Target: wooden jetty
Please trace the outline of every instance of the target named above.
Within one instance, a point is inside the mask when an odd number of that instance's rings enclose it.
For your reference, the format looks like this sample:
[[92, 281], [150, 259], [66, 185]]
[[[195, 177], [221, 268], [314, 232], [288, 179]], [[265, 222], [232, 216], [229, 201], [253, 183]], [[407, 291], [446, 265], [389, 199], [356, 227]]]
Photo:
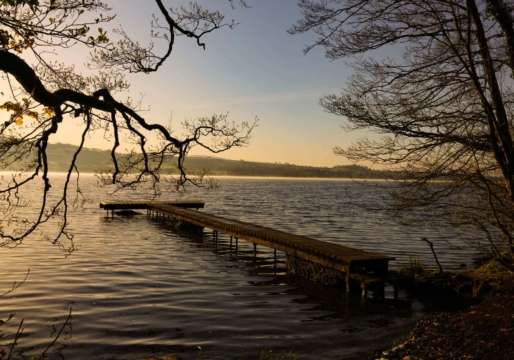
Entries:
[[286, 254], [344, 272], [346, 281], [346, 290], [350, 292], [350, 281], [359, 285], [362, 290], [362, 295], [367, 297], [367, 291], [372, 290], [374, 294], [383, 297], [383, 283], [391, 283], [394, 287], [395, 300], [398, 296], [398, 284], [405, 279], [388, 271], [388, 263], [396, 258], [381, 254], [352, 248], [337, 244], [317, 240], [253, 224], [221, 217], [198, 211], [190, 210], [192, 208], [204, 208], [204, 203], [196, 201], [139, 201], [137, 202], [101, 202], [100, 207], [107, 210], [122, 209], [148, 209], [150, 214], [155, 214], [160, 217], [169, 217], [188, 223], [213, 230], [214, 239], [217, 240], [217, 233], [221, 232], [230, 235], [230, 244], [235, 237], [236, 247], [238, 239], [245, 240], [254, 244], [254, 252], [257, 245], [263, 246], [286, 253]]

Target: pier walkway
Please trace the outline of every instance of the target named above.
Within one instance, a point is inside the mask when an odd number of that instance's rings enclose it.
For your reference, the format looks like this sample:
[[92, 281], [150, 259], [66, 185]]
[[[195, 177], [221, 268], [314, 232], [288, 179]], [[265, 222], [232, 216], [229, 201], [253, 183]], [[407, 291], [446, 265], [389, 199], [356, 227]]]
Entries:
[[122, 209], [145, 209], [159, 217], [169, 217], [204, 228], [212, 229], [214, 237], [217, 238], [217, 231], [230, 235], [230, 240], [232, 245], [232, 238], [245, 240], [254, 244], [254, 248], [258, 245], [263, 246], [286, 253], [286, 254], [344, 272], [346, 279], [346, 289], [350, 292], [350, 281], [357, 282], [361, 287], [363, 296], [366, 296], [368, 288], [373, 289], [374, 296], [378, 285], [382, 284], [382, 293], [378, 290], [380, 296], [383, 296], [383, 283], [392, 283], [395, 287], [395, 298], [397, 298], [397, 284], [401, 279], [397, 276], [392, 276], [388, 269], [388, 263], [395, 258], [386, 255], [352, 248], [337, 244], [317, 240], [245, 222], [229, 219], [190, 209], [204, 208], [204, 203], [196, 201], [143, 201], [139, 202], [101, 202], [100, 207], [107, 210]]

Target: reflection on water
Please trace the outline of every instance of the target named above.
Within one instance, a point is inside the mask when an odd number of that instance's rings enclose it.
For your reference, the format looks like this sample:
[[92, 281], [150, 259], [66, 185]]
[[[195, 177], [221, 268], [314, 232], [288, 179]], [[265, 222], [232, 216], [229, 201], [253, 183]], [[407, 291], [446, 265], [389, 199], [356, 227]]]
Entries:
[[[139, 359], [151, 356], [177, 356], [181, 359], [197, 359], [201, 346], [203, 359], [239, 359], [244, 352], [247, 359], [254, 359], [261, 350], [294, 351], [309, 359], [359, 359], [374, 349], [387, 346], [408, 331], [409, 327], [420, 315], [420, 304], [413, 303], [412, 307], [397, 307], [388, 302], [362, 301], [359, 295], [347, 298], [343, 290], [299, 282], [286, 276], [284, 256], [279, 255], [276, 261], [271, 250], [259, 247], [255, 258], [251, 244], [240, 241], [237, 255], [230, 249], [228, 237], [221, 234], [217, 245], [212, 242], [208, 231], [194, 235], [173, 232], [161, 223], [148, 219], [144, 216], [106, 218], [97, 203], [107, 198], [104, 191], [96, 189], [94, 177], [85, 177], [82, 189], [89, 200], [85, 207], [74, 212], [70, 221], [79, 250], [67, 258], [55, 247], [36, 237], [27, 240], [16, 249], [0, 248], [2, 263], [0, 290], [11, 288], [13, 281], [21, 281], [29, 267], [32, 271], [27, 282], [13, 293], [0, 299], [0, 317], [15, 311], [16, 317], [0, 329], [7, 335], [16, 333], [18, 321], [24, 318], [24, 337], [19, 340], [20, 348], [27, 356], [41, 353], [55, 337], [68, 315], [66, 307], [73, 303], [73, 318], [49, 353], [50, 358], [83, 359]], [[345, 194], [347, 189], [359, 201], [376, 201], [376, 195], [349, 181], [279, 180], [267, 179], [221, 179], [221, 191], [204, 193], [195, 191], [185, 197], [205, 200], [207, 212], [341, 244], [383, 252], [397, 257], [400, 263], [408, 260], [408, 254], [425, 252], [425, 245], [417, 239], [424, 235], [435, 241], [448, 238], [459, 244], [452, 232], [436, 234], [429, 228], [405, 228], [389, 222], [386, 215], [369, 217], [354, 206]], [[470, 260], [470, 255], [455, 247], [439, 248], [440, 261], [448, 268]], [[146, 196], [141, 190], [116, 195], [121, 199], [141, 199]], [[428, 264], [431, 260], [429, 253], [423, 260]], [[3, 338], [2, 345], [11, 340]], [[391, 297], [392, 288], [385, 295]]]

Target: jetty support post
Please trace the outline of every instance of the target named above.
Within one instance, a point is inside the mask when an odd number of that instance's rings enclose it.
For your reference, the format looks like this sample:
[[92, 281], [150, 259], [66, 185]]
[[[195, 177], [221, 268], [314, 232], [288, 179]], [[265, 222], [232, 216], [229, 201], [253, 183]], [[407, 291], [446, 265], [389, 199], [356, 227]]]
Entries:
[[349, 293], [350, 291], [350, 266], [348, 265], [346, 266], [345, 267], [346, 278], [345, 282], [346, 288], [346, 292]]
[[256, 257], [257, 253], [257, 244], [255, 243], [253, 244], [254, 250], [254, 259]]
[[361, 284], [362, 292], [362, 298], [365, 299], [367, 298], [368, 292], [368, 288], [367, 284], [363, 281]]
[[236, 247], [235, 252], [237, 257], [238, 249], [238, 238], [235, 238], [236, 242]]
[[385, 283], [381, 282], [376, 284], [376, 297], [379, 299], [384, 299], [385, 297]]
[[274, 274], [276, 277], [277, 273], [277, 251], [278, 250], [274, 249]]

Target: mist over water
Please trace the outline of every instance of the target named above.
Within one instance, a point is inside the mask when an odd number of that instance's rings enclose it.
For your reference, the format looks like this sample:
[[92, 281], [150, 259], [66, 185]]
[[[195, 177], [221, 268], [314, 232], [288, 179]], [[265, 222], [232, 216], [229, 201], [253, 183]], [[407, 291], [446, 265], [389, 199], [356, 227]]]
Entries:
[[[28, 268], [31, 272], [25, 284], [7, 296], [0, 298], [0, 319], [6, 319], [9, 313], [16, 313], [15, 318], [0, 328], [5, 336], [15, 333], [20, 320], [24, 318], [24, 335], [19, 341], [19, 347], [26, 356], [40, 353], [53, 339], [66, 319], [69, 307], [73, 307], [73, 318], [49, 353], [50, 359], [107, 359], [115, 355], [117, 359], [139, 359], [152, 356], [176, 356], [180, 359], [212, 359], [239, 359], [244, 353], [247, 359], [256, 359], [260, 350], [287, 351], [292, 350], [308, 359], [360, 359], [374, 349], [388, 346], [408, 332], [409, 328], [421, 314], [422, 305], [415, 301], [411, 308], [392, 307], [389, 302], [361, 301], [360, 295], [348, 298], [342, 289], [334, 289], [312, 284], [297, 284], [286, 275], [283, 254], [274, 262], [272, 250], [258, 246], [257, 258], [253, 259], [253, 246], [240, 240], [238, 257], [228, 249], [228, 236], [220, 234], [217, 248], [211, 241], [211, 233], [207, 228], [202, 235], [180, 234], [145, 216], [105, 218], [106, 213], [97, 206], [100, 201], [109, 200], [106, 189], [98, 188], [94, 176], [82, 176], [81, 188], [87, 200], [83, 207], [72, 211], [70, 220], [78, 250], [66, 258], [60, 249], [35, 235], [14, 249], [0, 248], [2, 270], [0, 294], [11, 288], [13, 282], [23, 280]], [[398, 259], [390, 264], [394, 269], [409, 260], [409, 255], [419, 256], [424, 264], [431, 265], [433, 260], [426, 244], [419, 240], [423, 235], [435, 242], [440, 260], [445, 270], [457, 269], [461, 263], [470, 263], [472, 255], [461, 247], [464, 243], [453, 230], [436, 231], [426, 227], [404, 227], [390, 221], [386, 214], [364, 213], [354, 202], [373, 204], [384, 196], [378, 190], [349, 181], [315, 180], [219, 178], [220, 190], [207, 192], [196, 190], [182, 196], [173, 194], [162, 199], [195, 199], [205, 201], [206, 207], [202, 211], [339, 244], [388, 254]], [[118, 193], [114, 198], [128, 200], [143, 199], [148, 195], [141, 191]], [[62, 175], [53, 175], [56, 183], [63, 180]], [[36, 188], [29, 194], [36, 199], [39, 193]], [[13, 338], [3, 338], [0, 344], [7, 344]], [[386, 296], [391, 297], [392, 289], [386, 288]]]

